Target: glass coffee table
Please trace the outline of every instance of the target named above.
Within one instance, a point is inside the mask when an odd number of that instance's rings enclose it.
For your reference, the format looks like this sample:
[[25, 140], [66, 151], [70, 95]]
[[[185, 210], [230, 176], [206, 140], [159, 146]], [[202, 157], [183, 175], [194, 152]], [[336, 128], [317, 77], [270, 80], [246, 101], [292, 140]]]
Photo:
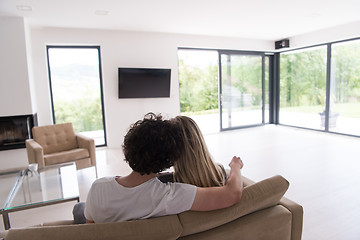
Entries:
[[63, 164], [50, 166], [41, 169], [37, 172], [31, 172], [28, 168], [4, 172], [0, 172], [0, 213], [3, 217], [4, 226], [6, 230], [11, 227], [8, 213], [55, 204], [71, 201], [75, 201], [79, 202], [79, 191], [77, 177], [76, 167], [74, 163]]

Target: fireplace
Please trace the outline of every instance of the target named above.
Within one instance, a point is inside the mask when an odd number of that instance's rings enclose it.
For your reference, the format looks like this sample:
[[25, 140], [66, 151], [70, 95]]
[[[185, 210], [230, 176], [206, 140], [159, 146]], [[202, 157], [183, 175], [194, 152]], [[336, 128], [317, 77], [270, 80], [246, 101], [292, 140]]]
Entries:
[[33, 115], [9, 116], [4, 117], [0, 117], [0, 150], [7, 150], [21, 148], [25, 148], [25, 140], [32, 138], [31, 128], [37, 125], [37, 115], [35, 114]]

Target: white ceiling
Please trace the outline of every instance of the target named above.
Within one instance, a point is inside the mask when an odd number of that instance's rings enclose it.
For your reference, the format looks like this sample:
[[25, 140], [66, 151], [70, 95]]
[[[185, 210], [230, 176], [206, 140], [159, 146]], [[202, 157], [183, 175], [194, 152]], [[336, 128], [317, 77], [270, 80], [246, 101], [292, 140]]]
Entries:
[[[110, 29], [191, 34], [223, 36], [270, 40], [277, 40], [344, 24], [360, 21], [360, 0], [245, 0], [57, 0], [0, 0], [0, 16], [23, 16], [31, 27], [52, 27]], [[20, 7], [31, 8], [31, 11], [22, 11], [17, 9]], [[96, 15], [95, 11], [107, 12], [107, 15]]]

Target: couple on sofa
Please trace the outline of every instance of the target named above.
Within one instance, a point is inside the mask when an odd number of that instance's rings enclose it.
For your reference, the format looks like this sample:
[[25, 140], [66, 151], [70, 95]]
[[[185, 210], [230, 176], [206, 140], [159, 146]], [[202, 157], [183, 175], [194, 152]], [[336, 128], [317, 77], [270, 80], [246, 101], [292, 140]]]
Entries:
[[[133, 171], [128, 176], [104, 177], [96, 180], [89, 191], [84, 212], [87, 223], [112, 222], [140, 219], [176, 214], [189, 210], [198, 211], [207, 211], [229, 207], [241, 200], [243, 185], [241, 174], [243, 163], [239, 157], [233, 157], [230, 163], [230, 173], [227, 177], [223, 167], [213, 162], [207, 148], [200, 130], [192, 119], [184, 116], [179, 116], [169, 120], [163, 120], [161, 116], [150, 113], [132, 125], [124, 138], [123, 151], [127, 162]], [[172, 165], [174, 169], [173, 182], [164, 183], [157, 178], [158, 174]]]

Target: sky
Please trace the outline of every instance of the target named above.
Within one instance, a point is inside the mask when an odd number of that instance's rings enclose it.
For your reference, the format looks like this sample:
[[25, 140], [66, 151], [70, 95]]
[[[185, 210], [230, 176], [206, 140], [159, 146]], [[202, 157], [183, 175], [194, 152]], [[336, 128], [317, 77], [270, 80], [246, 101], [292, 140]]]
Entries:
[[52, 67], [60, 67], [75, 63], [79, 64], [80, 63], [83, 65], [92, 65], [90, 66], [96, 65], [96, 67], [99, 63], [98, 53], [98, 49], [96, 48], [50, 48], [49, 51], [49, 55], [50, 63]]

